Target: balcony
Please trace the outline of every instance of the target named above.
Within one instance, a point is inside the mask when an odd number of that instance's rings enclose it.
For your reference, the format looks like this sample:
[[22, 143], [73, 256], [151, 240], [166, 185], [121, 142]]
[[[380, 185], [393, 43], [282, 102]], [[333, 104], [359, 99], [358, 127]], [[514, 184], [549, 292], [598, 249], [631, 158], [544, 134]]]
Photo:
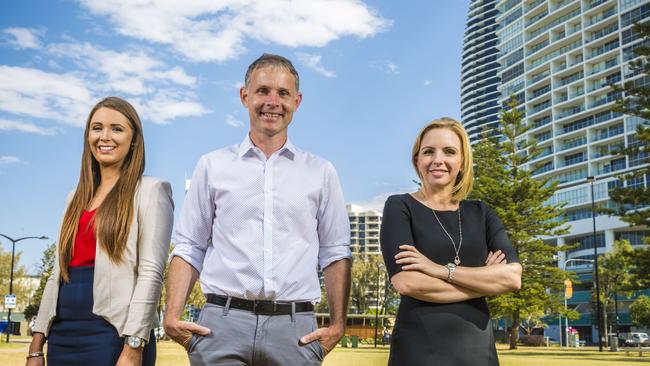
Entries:
[[578, 156], [574, 157], [565, 159], [561, 165], [560, 166], [560, 167], [564, 167], [573, 165], [587, 161], [586, 154], [581, 154]]
[[550, 75], [550, 71], [548, 70], [546, 71], [545, 71], [532, 77], [530, 83], [531, 85], [549, 76]]
[[601, 38], [618, 30], [618, 25], [619, 24], [615, 23], [605, 28], [598, 31], [592, 33], [592, 35], [591, 39], [586, 41], [586, 43], [589, 43]]
[[587, 142], [587, 138], [588, 137], [584, 136], [583, 137], [576, 139], [561, 145], [558, 151], [562, 151], [570, 149], [579, 146], [585, 145]]
[[622, 94], [622, 93], [618, 92], [617, 93], [613, 93], [604, 98], [603, 98], [596, 100], [590, 104], [589, 108], [594, 108], [601, 105], [616, 101], [617, 100], [621, 98]]
[[608, 1], [609, 0], [595, 0], [593, 1], [587, 5], [585, 10], [588, 10], [600, 5]]
[[592, 75], [612, 67], [618, 65], [618, 60], [619, 59], [615, 58], [609, 60], [603, 64], [599, 64], [599, 66], [594, 67], [588, 75]]
[[584, 75], [583, 70], [579, 72], [571, 75], [567, 77], [565, 77], [561, 79], [556, 87], [558, 87], [563, 86], [572, 82], [580, 79], [584, 77]]
[[601, 130], [591, 138], [593, 142], [602, 140], [615, 136], [620, 135], [624, 133], [624, 126], [625, 125], [621, 124], [609, 128], [605, 130]]
[[595, 174], [598, 175], [605, 174], [625, 169], [625, 163], [624, 161], [621, 163], [616, 163], [612, 162], [611, 164], [598, 167], [596, 170]]
[[596, 57], [607, 52], [615, 49], [619, 47], [619, 43], [617, 38], [616, 40], [610, 42], [604, 45], [593, 50], [588, 58], [589, 59]]
[[611, 16], [616, 14], [617, 10], [616, 11], [616, 7], [613, 7], [602, 13], [596, 17], [592, 17], [592, 18], [586, 21], [585, 27], [587, 27], [597, 23]]
[[[532, 128], [537, 128], [552, 122], [552, 118], [551, 116], [547, 116], [540, 119], [533, 121], [533, 125]], [[542, 141], [541, 139], [540, 141]]]
[[557, 120], [560, 119], [579, 113], [585, 110], [585, 109], [584, 105], [580, 105], [574, 107], [563, 109], [563, 111], [558, 114], [555, 119]]
[[531, 10], [535, 8], [542, 3], [543, 3], [547, 0], [537, 0], [533, 2], [526, 6], [525, 5], [524, 12], [526, 13]]
[[538, 104], [530, 110], [530, 114], [532, 115], [537, 113], [541, 111], [550, 107], [551, 105], [551, 101], [549, 100], [543, 103], [539, 104]]
[[552, 162], [544, 165], [533, 171], [532, 175], [537, 175], [550, 171], [554, 169], [553, 163]]

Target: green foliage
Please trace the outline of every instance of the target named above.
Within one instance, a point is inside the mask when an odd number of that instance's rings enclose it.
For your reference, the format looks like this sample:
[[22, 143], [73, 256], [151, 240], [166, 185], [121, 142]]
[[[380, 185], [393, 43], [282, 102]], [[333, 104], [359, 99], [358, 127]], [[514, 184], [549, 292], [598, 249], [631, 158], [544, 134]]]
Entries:
[[[644, 85], [637, 80], [625, 82], [621, 85], [611, 85], [615, 92], [620, 93], [621, 98], [617, 100], [614, 110], [629, 115], [639, 117], [646, 121], [637, 126], [635, 135], [637, 142], [619, 151], [618, 155], [648, 163], [650, 162], [650, 123], [650, 86]], [[610, 190], [610, 198], [618, 204], [618, 209], [609, 212], [620, 216], [622, 220], [633, 225], [650, 226], [650, 211], [643, 208], [650, 205], [650, 187], [632, 187], [624, 186]], [[631, 72], [635, 74], [642, 74], [646, 77], [650, 76], [650, 48], [646, 46], [650, 40], [650, 23], [642, 25], [636, 24], [632, 30], [637, 33], [645, 40], [634, 51], [639, 58], [629, 63]], [[619, 177], [623, 182], [650, 174], [650, 166], [646, 166]]]
[[633, 323], [639, 327], [650, 328], [650, 297], [642, 295], [630, 305], [629, 309], [630, 313]]
[[28, 319], [37, 315], [45, 286], [49, 278], [53, 271], [54, 265], [56, 258], [56, 243], [52, 243], [44, 250], [39, 269], [40, 281], [39, 286], [31, 298], [31, 303], [25, 308], [24, 313], [25, 318]]
[[[614, 320], [608, 318], [608, 313], [614, 313], [615, 303], [617, 296], [630, 296], [632, 291], [629, 291], [631, 278], [630, 272], [631, 263], [631, 259], [634, 254], [634, 250], [630, 243], [624, 240], [614, 242], [614, 250], [599, 257], [599, 264], [598, 268], [599, 278], [599, 284], [601, 307], [601, 318], [605, 326], [603, 328], [603, 335], [605, 340], [609, 339], [608, 335], [609, 323], [613, 324]], [[592, 294], [592, 301], [596, 300]], [[594, 310], [594, 317], [598, 316]]]
[[629, 283], [629, 288], [635, 290], [640, 290], [650, 288], [650, 276], [647, 274], [650, 273], [650, 248], [638, 248], [628, 255], [628, 259], [630, 262], [630, 268], [629, 272], [631, 276]]
[[[525, 168], [540, 152], [535, 140], [527, 140], [521, 137], [531, 128], [523, 122], [523, 112], [517, 109], [517, 101], [512, 98], [507, 108], [502, 112], [499, 125], [495, 130], [484, 132], [482, 140], [474, 146], [474, 157], [476, 177], [472, 197], [483, 201], [493, 208], [503, 223], [523, 268], [521, 291], [502, 295], [489, 299], [490, 308], [493, 316], [510, 318], [513, 322], [513, 329], [518, 329], [522, 320], [535, 318], [540, 313], [564, 313], [562, 289], [564, 280], [570, 276], [558, 267], [554, 255], [559, 251], [567, 249], [546, 243], [540, 238], [544, 236], [553, 237], [567, 233], [567, 229], [561, 219], [563, 212], [562, 205], [554, 204], [547, 204], [555, 192], [557, 183], [552, 183], [545, 179], [540, 180], [533, 178], [532, 169]], [[516, 348], [518, 332], [511, 333], [511, 348]]]
[[354, 253], [351, 272], [351, 283], [350, 302], [351, 308], [360, 314], [374, 314], [374, 309], [377, 305], [376, 301], [377, 297], [377, 290], [379, 290], [379, 300], [380, 314], [395, 313], [398, 295], [390, 284], [384, 268], [383, 259], [381, 255], [377, 254], [362, 254]]
[[[20, 309], [28, 303], [29, 295], [29, 289], [24, 279], [27, 278], [27, 270], [25, 266], [20, 264], [21, 252], [17, 251], [15, 255], [14, 260], [13, 287], [13, 292], [16, 296], [17, 306]], [[4, 306], [4, 295], [9, 294], [11, 269], [11, 250], [5, 250], [0, 243], [0, 294], [2, 297], [2, 306]]]

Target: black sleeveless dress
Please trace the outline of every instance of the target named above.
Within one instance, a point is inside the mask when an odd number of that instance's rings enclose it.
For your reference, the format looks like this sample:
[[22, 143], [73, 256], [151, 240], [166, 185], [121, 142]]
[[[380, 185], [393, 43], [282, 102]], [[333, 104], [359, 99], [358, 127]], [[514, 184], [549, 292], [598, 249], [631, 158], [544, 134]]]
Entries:
[[[495, 341], [486, 300], [482, 298], [447, 304], [430, 303], [406, 296], [402, 296], [392, 336], [389, 365], [410, 365], [491, 366], [499, 364], [495, 346]], [[389, 196], [384, 208], [381, 231], [381, 246], [387, 270], [391, 277], [402, 270], [393, 257], [400, 251], [399, 245], [412, 244], [423, 254], [436, 263], [443, 265], [453, 261], [455, 253], [452, 243], [435, 218], [432, 210], [408, 194]], [[500, 250], [505, 253], [508, 264], [519, 261], [500, 220], [492, 209], [481, 201], [466, 200], [460, 203], [463, 241], [459, 254], [462, 266], [484, 266], [488, 251]], [[458, 246], [459, 240], [458, 211], [436, 211], [438, 217]]]

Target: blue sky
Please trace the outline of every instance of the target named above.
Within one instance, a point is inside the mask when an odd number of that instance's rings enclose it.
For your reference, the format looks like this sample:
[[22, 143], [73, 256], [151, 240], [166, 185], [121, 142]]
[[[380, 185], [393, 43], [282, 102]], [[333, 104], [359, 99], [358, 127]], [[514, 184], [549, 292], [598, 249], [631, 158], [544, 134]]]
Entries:
[[[91, 107], [104, 96], [118, 95], [132, 102], [143, 119], [147, 162], [146, 173], [172, 182], [177, 216], [183, 201], [185, 175], [190, 176], [198, 157], [209, 151], [242, 141], [248, 129], [247, 111], [240, 104], [237, 92], [248, 64], [264, 52], [277, 53], [292, 59], [300, 74], [303, 100], [288, 132], [294, 144], [332, 161], [339, 174], [347, 202], [357, 203], [380, 209], [387, 194], [415, 189], [408, 155], [415, 135], [427, 121], [442, 116], [460, 117], [460, 66], [464, 26], [469, 0], [438, 1], [314, 0], [295, 1], [281, 0], [186, 1], [72, 0], [24, 1], [7, 3], [0, 15], [0, 233], [13, 237], [47, 235], [52, 241], [25, 240], [16, 248], [24, 253], [21, 262], [33, 272], [40, 261], [43, 248], [58, 237], [58, 227], [67, 193], [74, 189], [78, 179], [83, 139], [83, 125]], [[0, 239], [4, 249], [10, 249], [10, 243]]]

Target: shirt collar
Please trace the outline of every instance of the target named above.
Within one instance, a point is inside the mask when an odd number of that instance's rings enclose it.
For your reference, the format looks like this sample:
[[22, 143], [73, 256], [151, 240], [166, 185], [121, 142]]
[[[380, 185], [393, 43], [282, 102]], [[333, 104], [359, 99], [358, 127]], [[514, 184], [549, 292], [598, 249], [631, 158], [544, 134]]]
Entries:
[[[238, 158], [245, 156], [249, 152], [253, 151], [255, 146], [250, 138], [250, 134], [247, 134], [242, 142], [239, 146]], [[278, 155], [283, 155], [287, 157], [292, 160], [296, 153], [296, 147], [287, 136], [287, 140], [285, 143], [280, 149]]]

